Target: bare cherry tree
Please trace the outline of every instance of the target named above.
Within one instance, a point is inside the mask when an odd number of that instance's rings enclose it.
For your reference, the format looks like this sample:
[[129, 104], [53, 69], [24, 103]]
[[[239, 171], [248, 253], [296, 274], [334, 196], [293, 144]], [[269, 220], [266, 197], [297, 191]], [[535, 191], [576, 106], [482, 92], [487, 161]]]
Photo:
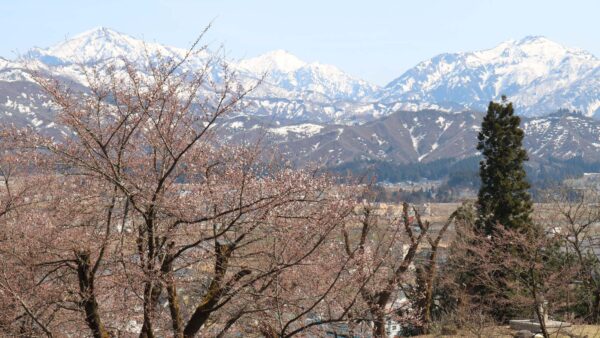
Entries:
[[32, 227], [32, 222], [43, 221], [34, 211], [46, 203], [47, 192], [43, 189], [51, 182], [39, 168], [45, 164], [45, 156], [37, 152], [25, 142], [31, 135], [28, 130], [19, 130], [8, 126], [0, 131], [0, 332], [29, 336], [51, 335], [44, 317], [53, 311], [47, 306], [44, 297], [36, 298], [30, 293], [35, 290], [35, 283], [29, 270], [32, 260], [23, 249], [29, 246], [27, 235]]
[[[578, 268], [578, 274], [576, 278], [582, 282], [582, 294], [566, 301], [572, 303], [578, 300], [584, 302], [587, 308], [587, 312], [582, 320], [592, 323], [597, 323], [600, 318], [600, 281], [598, 277], [600, 272], [600, 261], [596, 253], [598, 245], [597, 234], [600, 223], [600, 211], [598, 207], [600, 197], [594, 187], [590, 186], [585, 189], [576, 189], [565, 187], [547, 190], [543, 196], [545, 208], [541, 208], [540, 215], [540, 221], [553, 231], [557, 236], [561, 236], [565, 242], [567, 254], [573, 254]], [[567, 295], [571, 295], [570, 291]]]
[[[348, 189], [337, 185], [333, 179], [314, 170], [294, 170], [281, 159], [263, 154], [258, 146], [237, 146], [220, 143], [213, 130], [221, 117], [243, 108], [242, 100], [253, 87], [239, 86], [232, 71], [218, 57], [202, 58], [204, 49], [196, 43], [187, 53], [174, 58], [147, 51], [145, 60], [120, 60], [80, 68], [87, 85], [83, 89], [40, 72], [32, 72], [57, 109], [57, 121], [71, 134], [59, 140], [36, 135], [19, 139], [23, 147], [46, 159], [34, 167], [47, 179], [36, 196], [40, 203], [26, 212], [3, 215], [3, 231], [15, 240], [2, 242], [2, 256], [5, 268], [0, 289], [14, 313], [10, 331], [25, 325], [49, 336], [60, 335], [105, 337], [114, 336], [217, 336], [257, 330], [254, 319], [278, 316], [292, 323], [278, 330], [289, 333], [299, 328], [294, 323], [307, 324], [306, 317], [319, 313], [319, 295], [330, 293], [318, 287], [303, 304], [316, 304], [313, 310], [285, 310], [276, 295], [282, 283], [310, 285], [301, 278], [316, 271], [325, 254], [331, 256], [334, 239], [355, 206]], [[325, 274], [318, 285], [337, 285], [337, 274]], [[6, 191], [6, 205], [17, 199]], [[346, 268], [337, 264], [341, 275]]]
[[354, 267], [353, 274], [357, 280], [366, 281], [359, 289], [361, 302], [355, 310], [354, 319], [359, 322], [367, 322], [372, 323], [372, 335], [376, 337], [387, 337], [386, 325], [390, 319], [400, 324], [415, 323], [417, 319], [415, 313], [408, 308], [408, 302], [402, 299], [403, 289], [414, 277], [410, 272], [417, 255], [420, 245], [426, 240], [429, 229], [429, 223], [422, 221], [416, 208], [412, 208], [404, 202], [400, 214], [387, 214], [370, 205], [365, 205], [359, 210], [360, 222], [353, 227], [346, 226], [343, 231], [344, 245], [344, 250], [347, 256], [353, 260]]
[[429, 231], [426, 236], [428, 247], [423, 248], [425, 259], [418, 261], [416, 265], [416, 283], [411, 293], [414, 294], [413, 305], [420, 318], [416, 327], [416, 331], [422, 333], [428, 333], [433, 320], [432, 315], [433, 299], [436, 286], [441, 273], [445, 273], [445, 271], [438, 271], [441, 242], [447, 235], [449, 229], [453, 223], [457, 223], [460, 228], [466, 224], [471, 224], [474, 217], [472, 212], [473, 208], [471, 204], [467, 203], [456, 209], [441, 226], [433, 236], [433, 231]]
[[[558, 311], [564, 303], [564, 298], [573, 280], [574, 270], [563, 255], [564, 243], [560, 237], [539, 227], [534, 227], [535, 231], [522, 231], [507, 229], [500, 225], [496, 225], [492, 236], [485, 235], [471, 226], [460, 227], [456, 240], [451, 261], [447, 268], [454, 272], [454, 289], [458, 294], [458, 310], [468, 308], [474, 313], [486, 314], [493, 317], [498, 307], [519, 309], [523, 314], [532, 314], [539, 323], [544, 337], [550, 336], [546, 327], [545, 313]], [[469, 297], [460, 297], [461, 293]], [[446, 287], [452, 287], [446, 283]]]

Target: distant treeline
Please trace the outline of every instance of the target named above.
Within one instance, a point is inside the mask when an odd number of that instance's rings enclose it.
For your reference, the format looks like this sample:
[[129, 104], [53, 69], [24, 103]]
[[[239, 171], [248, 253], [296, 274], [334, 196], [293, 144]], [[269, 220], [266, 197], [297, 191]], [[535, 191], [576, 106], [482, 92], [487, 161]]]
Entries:
[[[423, 180], [441, 180], [445, 182], [444, 186], [452, 188], [465, 187], [479, 188], [479, 168], [480, 156], [474, 156], [460, 160], [450, 159], [442, 159], [424, 163], [397, 164], [383, 161], [352, 161], [329, 169], [334, 173], [343, 174], [351, 173], [355, 176], [365, 176], [370, 179], [374, 179], [378, 182], [385, 182], [394, 183], [410, 181], [417, 182]], [[581, 177], [585, 172], [600, 172], [600, 162], [586, 162], [580, 156], [565, 160], [550, 158], [543, 162], [535, 160], [526, 163], [527, 177], [533, 188], [540, 189], [556, 185], [565, 179]]]
[[533, 163], [526, 167], [528, 176], [535, 188], [543, 188], [553, 186], [562, 181], [569, 178], [576, 178], [581, 177], [584, 173], [595, 172], [600, 172], [600, 162], [586, 162], [580, 157], [575, 157], [568, 160], [563, 160], [551, 158], [545, 163]]
[[466, 179], [471, 180], [477, 177], [478, 173], [479, 157], [471, 157], [462, 160], [446, 159], [442, 159], [424, 163], [419, 162], [417, 163], [399, 164], [381, 161], [356, 161], [348, 162], [330, 169], [333, 172], [343, 174], [350, 173], [361, 176], [365, 175], [369, 178], [374, 178], [379, 182], [388, 182], [393, 183], [411, 181], [419, 181], [424, 179], [433, 180], [440, 180], [454, 177], [459, 183]]

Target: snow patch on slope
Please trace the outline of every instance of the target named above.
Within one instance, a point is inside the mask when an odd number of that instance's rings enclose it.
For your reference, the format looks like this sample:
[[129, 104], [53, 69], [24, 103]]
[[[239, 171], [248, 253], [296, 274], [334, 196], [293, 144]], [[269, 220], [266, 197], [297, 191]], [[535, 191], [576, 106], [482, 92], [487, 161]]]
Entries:
[[309, 137], [314, 135], [320, 132], [323, 126], [315, 124], [308, 123], [302, 124], [289, 126], [285, 126], [276, 128], [271, 128], [268, 130], [270, 133], [282, 136], [286, 136], [290, 133], [294, 133], [303, 135]]

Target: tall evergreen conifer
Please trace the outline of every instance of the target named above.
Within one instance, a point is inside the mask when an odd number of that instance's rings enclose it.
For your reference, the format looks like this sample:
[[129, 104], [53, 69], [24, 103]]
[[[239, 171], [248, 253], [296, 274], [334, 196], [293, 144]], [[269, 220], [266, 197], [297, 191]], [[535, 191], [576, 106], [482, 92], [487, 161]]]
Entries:
[[478, 136], [478, 143], [477, 148], [483, 156], [480, 166], [481, 185], [478, 196], [478, 216], [477, 227], [490, 234], [495, 223], [500, 223], [506, 228], [527, 230], [531, 223], [530, 215], [532, 210], [531, 198], [528, 190], [530, 186], [526, 179], [526, 173], [522, 163], [528, 159], [526, 151], [522, 145], [524, 134], [523, 130], [519, 127], [520, 118], [514, 115], [513, 105], [503, 95], [501, 103], [490, 102], [487, 113], [483, 120], [481, 130]]

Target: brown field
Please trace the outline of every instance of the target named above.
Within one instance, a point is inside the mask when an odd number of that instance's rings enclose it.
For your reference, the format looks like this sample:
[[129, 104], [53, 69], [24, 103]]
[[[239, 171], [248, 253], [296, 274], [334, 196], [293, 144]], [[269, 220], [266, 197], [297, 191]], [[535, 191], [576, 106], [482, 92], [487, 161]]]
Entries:
[[[423, 338], [446, 337], [450, 338], [459, 337], [472, 337], [509, 338], [514, 337], [514, 331], [507, 326], [496, 326], [487, 328], [478, 334], [473, 332], [461, 332], [452, 335], [438, 334], [434, 334], [415, 336], [415, 338]], [[567, 331], [550, 334], [550, 338], [572, 338], [579, 337], [596, 338], [600, 337], [600, 325], [576, 325]]]
[[[423, 220], [431, 223], [431, 232], [434, 236], [451, 214], [455, 210], [460, 207], [461, 203], [429, 203], [425, 204], [416, 204], [415, 206], [420, 213]], [[532, 217], [534, 222], [541, 224], [548, 229], [557, 229], [565, 224], [564, 216], [560, 215], [557, 211], [555, 206], [551, 204], [535, 203]], [[387, 213], [398, 216], [402, 214], [402, 204], [382, 203], [379, 206], [381, 211]], [[452, 224], [447, 233], [442, 240], [440, 244], [440, 248], [447, 248], [454, 238], [455, 232]], [[600, 235], [600, 222], [591, 228], [592, 233]]]

